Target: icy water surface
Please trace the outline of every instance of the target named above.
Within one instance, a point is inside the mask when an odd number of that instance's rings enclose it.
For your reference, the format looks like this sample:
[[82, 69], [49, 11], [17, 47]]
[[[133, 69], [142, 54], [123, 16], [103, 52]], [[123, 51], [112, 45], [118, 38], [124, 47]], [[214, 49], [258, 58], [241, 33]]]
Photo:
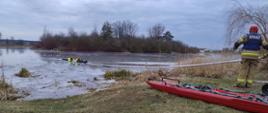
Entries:
[[[24, 49], [4, 49], [0, 49], [0, 60], [4, 65], [4, 71], [6, 79], [10, 83], [16, 88], [22, 91], [30, 92], [28, 93], [31, 94], [23, 99], [28, 100], [36, 99], [55, 98], [63, 98], [69, 96], [77, 95], [85, 93], [90, 89], [95, 88], [101, 88], [106, 86], [115, 81], [108, 81], [103, 79], [103, 74], [108, 70], [127, 69], [132, 71], [139, 72], [147, 70], [158, 70], [159, 68], [163, 68], [170, 69], [176, 65], [176, 60], [178, 59], [177, 54], [142, 54], [120, 53], [89, 53], [67, 52], [59, 52], [38, 50]], [[88, 64], [70, 64], [67, 62], [60, 59], [68, 57], [70, 56], [73, 57], [79, 57], [83, 59], [88, 60]], [[23, 67], [28, 69], [32, 73], [32, 77], [28, 78], [21, 78], [14, 75]], [[182, 55], [179, 59], [184, 59], [189, 58], [189, 55]], [[69, 81], [80, 81], [79, 85], [75, 85]], [[98, 77], [97, 81], [93, 80]]]
[[[123, 53], [104, 53], [100, 52], [92, 53], [66, 52], [60, 52], [40, 50], [22, 49], [14, 49], [0, 48], [0, 60], [4, 65], [3, 71], [8, 82], [12, 84], [18, 90], [27, 92], [31, 95], [25, 97], [24, 100], [42, 99], [51, 98], [53, 99], [82, 94], [93, 88], [102, 88], [114, 82], [113, 80], [108, 81], [103, 78], [105, 71], [122, 69], [126, 69], [134, 72], [138, 72], [162, 69], [171, 69], [178, 66], [178, 62], [188, 61], [197, 56], [200, 57], [200, 55], [187, 54], [145, 54]], [[79, 57], [84, 60], [88, 60], [88, 64], [71, 64], [65, 61], [60, 60], [68, 57]], [[28, 78], [21, 78], [14, 75], [19, 72], [22, 67], [29, 69], [28, 70], [32, 73], [32, 77]], [[204, 55], [210, 59], [222, 59], [227, 57], [220, 55]], [[237, 56], [226, 58], [229, 59], [237, 59]], [[74, 84], [70, 81], [78, 81], [79, 83]], [[98, 78], [97, 82], [94, 78]]]

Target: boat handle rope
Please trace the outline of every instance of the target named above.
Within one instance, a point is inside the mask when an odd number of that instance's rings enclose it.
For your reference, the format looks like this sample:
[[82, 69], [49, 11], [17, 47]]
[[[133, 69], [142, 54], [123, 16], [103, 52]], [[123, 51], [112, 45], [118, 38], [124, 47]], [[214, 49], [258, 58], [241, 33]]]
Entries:
[[178, 84], [175, 86], [180, 87], [181, 87], [194, 90], [205, 92], [211, 93], [219, 95], [231, 97], [243, 100], [252, 101], [261, 102], [267, 104], [268, 104], [268, 96], [264, 96], [256, 95], [256, 97], [252, 96], [244, 97], [238, 95], [232, 94], [228, 94], [219, 92], [213, 91], [213, 88], [209, 86], [205, 85], [201, 85], [195, 86], [191, 84], [187, 83], [183, 83], [185, 84]]

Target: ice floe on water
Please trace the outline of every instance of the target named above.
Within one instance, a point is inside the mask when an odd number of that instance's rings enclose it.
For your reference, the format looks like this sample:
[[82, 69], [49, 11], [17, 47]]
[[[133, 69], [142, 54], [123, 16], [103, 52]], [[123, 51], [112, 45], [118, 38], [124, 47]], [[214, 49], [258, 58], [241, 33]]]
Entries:
[[[4, 71], [7, 81], [20, 91], [29, 94], [23, 100], [44, 99], [53, 99], [64, 98], [70, 96], [78, 95], [86, 93], [91, 89], [97, 89], [104, 88], [114, 82], [116, 81], [111, 80], [105, 80], [103, 76], [106, 71], [116, 70], [121, 69], [126, 69], [135, 72], [140, 72], [150, 70], [167, 69], [171, 69], [178, 66], [178, 61], [183, 61], [191, 58], [196, 55], [190, 54], [144, 54], [122, 53], [90, 53], [68, 52], [45, 51], [43, 50], [19, 49], [0, 49], [0, 61], [2, 61], [4, 65]], [[88, 60], [88, 64], [71, 64], [61, 59], [68, 57], [79, 57], [84, 60]], [[32, 73], [32, 77], [26, 78], [21, 78], [14, 75], [19, 72], [21, 68], [26, 68]]]
[[[41, 51], [36, 51], [28, 49], [0, 49], [0, 59], [4, 64], [4, 72], [6, 76], [7, 81], [13, 85], [16, 88], [21, 91], [29, 93], [23, 100], [44, 99], [48, 99], [46, 98], [54, 99], [83, 94], [87, 92], [91, 89], [99, 88], [103, 88], [108, 85], [114, 82], [113, 80], [106, 80], [103, 78], [104, 72], [108, 70], [127, 69], [133, 71], [138, 72], [146, 70], [155, 70], [161, 67], [168, 68], [169, 64], [167, 63], [160, 63], [159, 60], [166, 57], [151, 55], [146, 56], [140, 54], [134, 55], [115, 53], [86, 53], [88, 54], [83, 53], [71, 52], [72, 53]], [[69, 64], [69, 63], [60, 59], [64, 58], [69, 57], [69, 56], [80, 57], [89, 61], [88, 64]], [[14, 75], [19, 72], [21, 68], [26, 68], [32, 73], [32, 77], [26, 78], [21, 78]], [[124, 62], [129, 61], [131, 62]]]

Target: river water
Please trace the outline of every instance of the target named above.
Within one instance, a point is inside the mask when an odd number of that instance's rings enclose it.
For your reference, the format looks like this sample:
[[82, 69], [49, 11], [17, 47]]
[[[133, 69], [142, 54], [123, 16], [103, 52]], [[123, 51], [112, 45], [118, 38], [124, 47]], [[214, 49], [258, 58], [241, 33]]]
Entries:
[[[105, 71], [123, 69], [127, 69], [136, 72], [140, 72], [148, 70], [157, 70], [161, 68], [170, 69], [175, 66], [178, 59], [187, 59], [194, 55], [163, 54], [144, 54], [122, 53], [103, 53], [99, 52], [93, 53], [65, 52], [60, 52], [40, 50], [25, 49], [3, 48], [0, 51], [0, 61], [4, 66], [3, 70], [6, 80], [16, 88], [21, 91], [27, 92], [31, 94], [23, 99], [27, 100], [40, 99], [53, 98], [53, 99], [82, 94], [88, 92], [89, 89], [96, 88], [102, 88], [114, 82], [113, 80], [104, 80], [103, 75]], [[80, 57], [81, 59], [88, 60], [88, 64], [71, 64], [65, 61], [60, 60], [67, 57]], [[33, 77], [27, 78], [21, 78], [14, 75], [19, 72], [21, 68], [27, 68], [31, 73]], [[81, 85], [77, 86], [69, 81], [79, 81]], [[98, 81], [94, 80], [94, 78], [98, 78]]]
[[[2, 70], [8, 83], [13, 85], [17, 89], [20, 91], [27, 92], [30, 94], [22, 99], [26, 100], [41, 99], [45, 99], [49, 98], [51, 99], [64, 98], [68, 96], [72, 96], [86, 93], [89, 90], [94, 88], [100, 89], [114, 82], [113, 80], [105, 80], [103, 76], [106, 71], [116, 70], [121, 69], [126, 69], [134, 72], [151, 71], [162, 69], [171, 69], [178, 66], [178, 62], [182, 62], [201, 55], [195, 54], [145, 54], [123, 53], [108, 53], [100, 52], [90, 53], [68, 52], [63, 52], [40, 50], [25, 49], [4, 48], [0, 49], [0, 61], [4, 66]], [[88, 60], [88, 64], [71, 64], [61, 59], [68, 57], [79, 57], [84, 60]], [[19, 72], [21, 68], [27, 68], [31, 73], [33, 77], [25, 78], [21, 78], [14, 75]], [[210, 57], [210, 59], [219, 59], [223, 57], [220, 55], [205, 55]], [[69, 81], [79, 81], [79, 85], [75, 85]], [[231, 59], [236, 59], [236, 57], [232, 57]], [[95, 77], [99, 80], [94, 80]]]

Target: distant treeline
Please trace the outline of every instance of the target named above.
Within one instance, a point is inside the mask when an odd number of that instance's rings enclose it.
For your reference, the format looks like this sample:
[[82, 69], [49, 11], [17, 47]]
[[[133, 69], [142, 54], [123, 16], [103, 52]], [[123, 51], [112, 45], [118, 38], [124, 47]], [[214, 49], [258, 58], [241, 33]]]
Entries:
[[75, 51], [94, 52], [98, 51], [111, 52], [124, 52], [147, 53], [169, 53], [173, 52], [186, 53], [195, 53], [199, 52], [199, 48], [189, 46], [185, 44], [180, 41], [174, 41], [173, 38], [174, 38], [170, 31], [166, 31], [164, 26], [160, 24], [157, 24], [150, 28], [149, 28], [147, 37], [143, 36], [136, 36], [137, 29], [137, 25], [129, 21], [118, 21], [113, 23], [105, 22], [102, 27], [99, 33], [96, 28], [89, 34], [85, 33], [77, 33], [74, 29], [70, 28], [67, 34], [61, 33], [53, 34], [49, 32], [45, 29], [43, 34], [40, 38], [40, 42], [37, 46], [38, 48], [49, 49], [56, 49], [66, 51]]
[[13, 40], [9, 39], [0, 39], [0, 46], [33, 46], [39, 43], [37, 41], [33, 41], [21, 40], [17, 40], [11, 39]]

